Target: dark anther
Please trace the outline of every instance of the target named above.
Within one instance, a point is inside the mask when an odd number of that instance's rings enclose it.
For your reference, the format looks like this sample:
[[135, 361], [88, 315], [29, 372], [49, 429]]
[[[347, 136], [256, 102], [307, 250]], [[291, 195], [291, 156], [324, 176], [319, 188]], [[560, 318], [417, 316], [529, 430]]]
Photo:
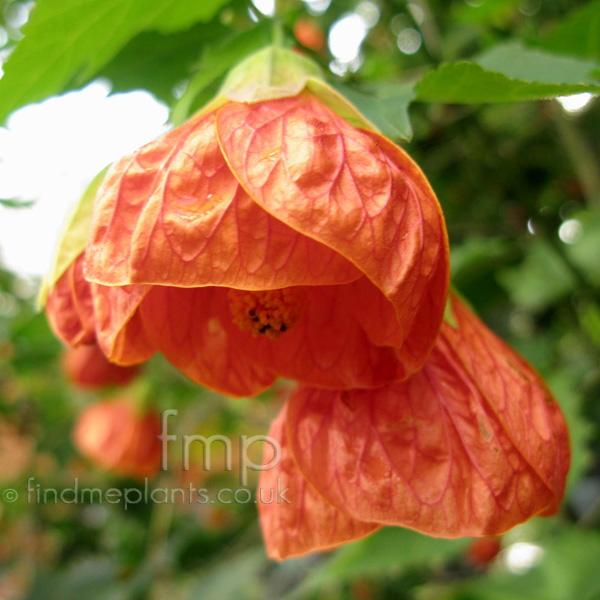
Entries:
[[287, 329], [288, 328], [284, 325], [281, 325], [280, 330], [280, 332], [285, 332]]

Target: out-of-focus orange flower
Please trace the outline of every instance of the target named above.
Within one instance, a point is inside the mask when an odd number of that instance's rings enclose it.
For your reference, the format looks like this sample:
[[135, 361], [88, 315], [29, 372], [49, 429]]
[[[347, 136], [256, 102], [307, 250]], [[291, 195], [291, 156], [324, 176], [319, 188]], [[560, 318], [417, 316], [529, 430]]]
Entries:
[[131, 336], [126, 329], [139, 324], [151, 346], [197, 383], [234, 396], [254, 395], [269, 387], [278, 376], [329, 388], [372, 388], [392, 379], [403, 379], [421, 367], [430, 351], [442, 319], [448, 283], [448, 249], [444, 222], [437, 199], [421, 171], [405, 152], [375, 132], [354, 128], [311, 93], [303, 92], [296, 96], [254, 103], [229, 102], [197, 117], [113, 165], [97, 193], [84, 270], [91, 285], [99, 344], [110, 360], [127, 364], [149, 358], [146, 344], [136, 357], [137, 336]]
[[[369, 534], [382, 525], [398, 525], [438, 537], [498, 535], [533, 516], [555, 514], [563, 495], [570, 457], [567, 427], [559, 408], [543, 381], [530, 365], [486, 328], [463, 303], [453, 296], [451, 303], [455, 326], [445, 321], [432, 353], [423, 370], [406, 381], [390, 383], [376, 390], [335, 391], [299, 386], [271, 427], [270, 435], [281, 442], [283, 457], [275, 468], [261, 473], [259, 501], [262, 527], [269, 555], [280, 559], [334, 546]], [[269, 502], [269, 490], [277, 487], [289, 489], [287, 502]]]
[[109, 362], [97, 344], [93, 343], [66, 349], [63, 354], [63, 364], [64, 370], [69, 380], [76, 385], [84, 388], [95, 389], [113, 385], [125, 385], [139, 374], [139, 366], [123, 367]]
[[0, 420], [0, 484], [13, 481], [22, 475], [31, 463], [34, 453], [35, 444], [33, 439], [27, 435], [24, 435], [15, 424], [2, 417]]
[[464, 555], [466, 562], [473, 567], [480, 569], [486, 568], [496, 557], [499, 553], [502, 547], [500, 538], [496, 537], [483, 537], [472, 541], [467, 548]]
[[316, 52], [321, 52], [325, 47], [325, 36], [319, 24], [314, 20], [307, 18], [300, 18], [295, 22], [293, 31], [296, 38], [302, 45]]
[[79, 451], [97, 466], [120, 475], [138, 478], [154, 477], [160, 468], [161, 447], [157, 437], [160, 433], [160, 421], [158, 413], [153, 410], [138, 412], [137, 407], [129, 398], [117, 398], [101, 401], [90, 405], [79, 415], [73, 435], [74, 442]]

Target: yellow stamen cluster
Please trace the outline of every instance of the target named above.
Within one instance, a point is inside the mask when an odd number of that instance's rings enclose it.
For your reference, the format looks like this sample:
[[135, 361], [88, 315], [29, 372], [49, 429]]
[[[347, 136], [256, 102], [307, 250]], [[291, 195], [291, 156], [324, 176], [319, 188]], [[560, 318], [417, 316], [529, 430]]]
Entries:
[[299, 288], [286, 288], [277, 290], [259, 291], [228, 290], [229, 302], [233, 322], [243, 331], [249, 331], [255, 338], [259, 335], [265, 335], [270, 338], [277, 339], [285, 332], [297, 324], [302, 314], [303, 304], [303, 296]]

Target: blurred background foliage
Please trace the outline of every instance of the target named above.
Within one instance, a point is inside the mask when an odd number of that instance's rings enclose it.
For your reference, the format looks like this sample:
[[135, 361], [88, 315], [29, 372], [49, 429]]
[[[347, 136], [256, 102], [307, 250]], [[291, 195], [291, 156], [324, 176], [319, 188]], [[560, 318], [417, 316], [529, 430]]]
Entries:
[[[70, 435], [79, 412], [100, 395], [68, 384], [61, 369], [61, 347], [34, 306], [37, 281], [3, 270], [0, 274], [0, 488], [19, 490], [17, 502], [0, 501], [0, 599], [46, 600], [80, 598], [109, 600], [274, 599], [436, 599], [487, 600], [521, 598], [551, 600], [600, 598], [600, 359], [600, 103], [591, 93], [600, 91], [600, 2], [559, 0], [278, 0], [277, 13], [285, 27], [286, 41], [319, 62], [335, 84], [390, 136], [399, 139], [427, 174], [444, 208], [451, 242], [453, 282], [489, 325], [522, 353], [544, 374], [569, 420], [574, 455], [567, 496], [559, 516], [534, 520], [510, 532], [487, 549], [470, 540], [438, 540], [393, 527], [337, 551], [274, 564], [265, 558], [254, 504], [138, 504], [125, 510], [121, 504], [35, 504], [23, 493], [30, 477], [44, 487], [69, 488], [76, 476], [83, 487], [140, 487], [95, 468], [76, 453]], [[271, 3], [216, 0], [40, 0], [36, 3], [0, 0], [0, 121], [19, 106], [79, 87], [101, 76], [116, 92], [145, 88], [170, 107], [173, 122], [180, 123], [214, 94], [228, 67], [271, 40]], [[123, 390], [107, 389], [101, 395], [143, 397], [161, 409], [178, 408], [175, 428], [184, 433], [235, 435], [265, 433], [286, 391], [285, 382], [261, 398], [232, 402], [189, 383], [159, 357], [154, 357], [141, 378]], [[240, 487], [233, 474], [192, 468], [183, 482], [180, 468], [162, 474], [150, 484], [155, 488], [179, 487], [193, 480], [198, 488]], [[1, 202], [15, 210], [28, 210], [16, 198]]]

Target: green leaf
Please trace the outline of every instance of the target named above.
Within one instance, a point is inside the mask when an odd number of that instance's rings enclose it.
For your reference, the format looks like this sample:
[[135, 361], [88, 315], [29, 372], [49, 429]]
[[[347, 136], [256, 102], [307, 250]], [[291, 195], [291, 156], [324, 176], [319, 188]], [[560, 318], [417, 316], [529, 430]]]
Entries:
[[487, 0], [479, 2], [466, 2], [452, 3], [451, 7], [452, 13], [457, 23], [462, 23], [472, 25], [493, 25], [499, 27], [503, 27], [510, 23], [518, 9], [519, 0]]
[[595, 345], [600, 349], [600, 306], [593, 302], [588, 302], [582, 301], [577, 308], [580, 323], [582, 328]]
[[476, 59], [477, 63], [487, 71], [494, 71], [516, 80], [552, 84], [578, 84], [587, 83], [596, 84], [591, 74], [598, 69], [598, 64], [592, 61], [581, 60], [549, 53], [544, 51], [528, 49], [518, 42], [511, 42], [496, 46]]
[[578, 10], [570, 14], [568, 18], [540, 41], [539, 45], [549, 50], [559, 53], [591, 58], [600, 60], [600, 0], [595, 1], [583, 6]]
[[267, 562], [263, 550], [256, 550], [252, 549], [229, 558], [224, 562], [216, 562], [214, 566], [208, 567], [190, 587], [189, 600], [200, 598], [204, 600], [258, 600], [263, 596], [259, 577]]
[[25, 37], [18, 44], [3, 67], [5, 72], [0, 82], [0, 123], [12, 111], [28, 103], [34, 102], [62, 91], [67, 83], [74, 78], [76, 85], [82, 85], [100, 70], [132, 38], [140, 32], [152, 30], [167, 33], [187, 28], [197, 22], [210, 20], [226, 0], [154, 0], [150, 3], [146, 0], [39, 0], [24, 30]]
[[518, 575], [513, 574], [504, 569], [494, 569], [480, 577], [444, 587], [438, 584], [424, 586], [422, 597], [443, 600], [512, 600], [516, 599], [539, 600], [563, 600], [567, 599], [588, 600], [597, 600], [600, 595], [600, 572], [597, 566], [597, 557], [600, 550], [600, 537], [597, 532], [578, 529], [564, 529], [557, 534], [546, 539], [536, 540], [543, 549], [543, 556], [540, 564], [524, 574]]
[[0, 205], [9, 208], [13, 209], [28, 208], [32, 206], [35, 202], [35, 200], [31, 200], [25, 201], [14, 199], [4, 199], [0, 198]]
[[482, 237], [475, 235], [465, 239], [461, 244], [453, 244], [451, 254], [451, 271], [453, 281], [458, 282], [462, 279], [475, 277], [493, 269], [496, 264], [506, 258], [510, 251], [508, 243], [503, 239], [499, 237]]
[[573, 243], [564, 245], [565, 252], [570, 261], [580, 270], [588, 282], [600, 289], [600, 265], [598, 259], [600, 255], [600, 214], [593, 211], [583, 211], [570, 215], [570, 218], [576, 219], [579, 223], [581, 228], [581, 236]]
[[97, 558], [93, 557], [80, 560], [63, 569], [54, 571], [38, 571], [29, 594], [25, 598], [29, 600], [54, 600], [84, 597], [89, 600], [125, 600], [126, 596], [118, 587], [118, 567], [114, 559], [101, 557]]
[[349, 100], [353, 103], [360, 112], [379, 129], [382, 134], [391, 139], [403, 141], [410, 141], [412, 137], [412, 129], [408, 113], [408, 108], [415, 96], [414, 86], [407, 84], [382, 84], [369, 91], [373, 93], [364, 93], [348, 86], [336, 85], [337, 89]]
[[396, 527], [387, 527], [364, 539], [341, 548], [322, 566], [313, 568], [308, 576], [290, 598], [302, 597], [307, 591], [319, 589], [328, 584], [353, 580], [358, 577], [389, 573], [393, 571], [401, 571], [414, 566], [425, 565], [447, 560], [461, 553], [470, 541], [469, 539], [449, 540], [428, 537], [410, 530]]
[[247, 56], [269, 43], [270, 35], [270, 29], [264, 21], [251, 29], [233, 36], [221, 43], [209, 46], [204, 49], [203, 56], [197, 68], [197, 72], [191, 79], [184, 93], [175, 106], [171, 116], [171, 121], [177, 126], [187, 120], [195, 110], [199, 108], [198, 98], [206, 99], [202, 93], [219, 79], [233, 66]]
[[228, 33], [228, 29], [214, 20], [208, 24], [200, 23], [185, 31], [167, 35], [156, 32], [143, 32], [135, 37], [106, 65], [98, 72], [97, 76], [109, 79], [112, 83], [112, 93], [141, 89], [148, 90], [158, 98], [170, 104], [174, 101], [174, 88], [188, 77], [197, 63], [202, 49], [208, 44], [214, 44]]
[[600, 93], [600, 85], [587, 83], [565, 83], [561, 84], [525, 81], [508, 77], [501, 73], [486, 70], [479, 65], [471, 62], [462, 61], [455, 63], [448, 63], [427, 72], [416, 86], [416, 99], [422, 101], [464, 104], [507, 102], [542, 99], [585, 92]]
[[513, 268], [502, 270], [497, 276], [500, 283], [510, 295], [512, 301], [518, 306], [534, 311], [542, 310], [576, 289], [576, 282], [573, 276], [558, 253], [547, 241], [537, 237], [529, 246], [525, 258], [521, 264]]
[[594, 426], [584, 418], [581, 411], [583, 399], [582, 394], [578, 391], [580, 387], [579, 383], [584, 375], [581, 368], [563, 367], [553, 371], [546, 379], [549, 386], [556, 398], [568, 425], [571, 450], [571, 463], [568, 476], [568, 493], [584, 474], [592, 460], [589, 444], [593, 431]]

